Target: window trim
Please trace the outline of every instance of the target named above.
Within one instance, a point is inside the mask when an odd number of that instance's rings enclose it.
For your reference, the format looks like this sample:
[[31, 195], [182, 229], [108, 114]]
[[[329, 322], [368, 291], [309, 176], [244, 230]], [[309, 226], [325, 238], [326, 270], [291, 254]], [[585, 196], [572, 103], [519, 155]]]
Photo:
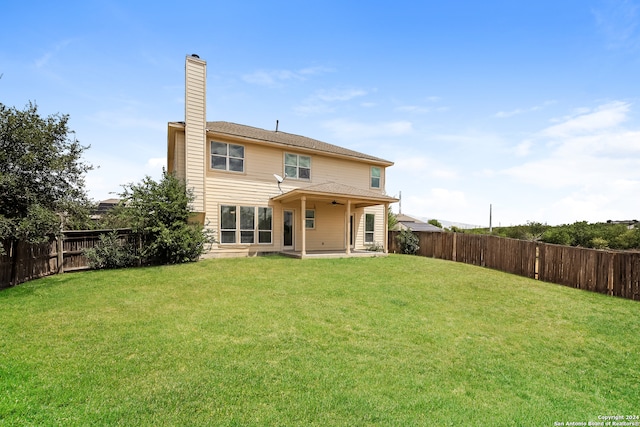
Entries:
[[[364, 244], [366, 245], [375, 244], [375, 214], [373, 213], [365, 213], [364, 237]], [[372, 229], [370, 230], [367, 229], [368, 225], [368, 221], [367, 220], [371, 215], [372, 219]], [[371, 240], [369, 242], [367, 239], [368, 234], [369, 235], [371, 236]]]
[[[311, 156], [289, 152], [285, 152], [283, 156], [284, 176], [289, 179], [293, 179], [305, 181], [311, 181], [311, 178], [312, 160]], [[308, 169], [309, 173], [309, 178], [300, 178], [300, 171], [301, 167], [300, 164], [300, 158], [302, 157], [308, 158], [309, 162], [309, 168], [301, 168], [303, 169]], [[287, 164], [287, 156], [296, 156], [296, 165]], [[287, 173], [287, 167], [296, 167], [296, 173], [295, 177]]]
[[[378, 189], [382, 188], [382, 168], [377, 166], [371, 166], [370, 169], [370, 188], [373, 188]], [[378, 177], [374, 177], [374, 172], [373, 174], [374, 169], [378, 169]], [[378, 185], [376, 186], [373, 185], [373, 180], [377, 178], [378, 180]]]
[[[315, 209], [306, 209], [305, 212], [305, 228], [308, 229], [312, 230], [316, 228], [316, 220]], [[310, 228], [308, 225], [308, 221], [311, 221], [312, 225]], [[309, 211], [310, 213], [311, 211], [312, 215], [313, 216], [308, 216]]]
[[[268, 245], [273, 244], [273, 207], [256, 206], [257, 214], [257, 224], [256, 231], [258, 235], [258, 239], [257, 244]], [[260, 229], [260, 209], [265, 209], [269, 214], [270, 229]], [[267, 231], [269, 234], [269, 242], [261, 242], [260, 237], [261, 233], [266, 233]]]
[[[234, 205], [220, 205], [220, 244], [229, 245], [237, 244], [237, 235], [238, 225], [237, 221], [238, 213], [238, 207]], [[223, 228], [223, 208], [230, 208], [230, 210], [233, 210], [234, 225], [234, 229], [228, 228]], [[224, 242], [223, 236], [228, 235], [230, 235], [231, 232], [233, 232], [233, 242]]]
[[[269, 206], [250, 206], [242, 205], [220, 204], [219, 212], [220, 212], [219, 224], [220, 236], [220, 245], [224, 246], [237, 245], [273, 245], [273, 208]], [[235, 214], [233, 220], [235, 227], [234, 229], [229, 228], [223, 229], [223, 208], [227, 208]], [[253, 228], [243, 228], [242, 219], [242, 209], [251, 208], [253, 213]], [[269, 223], [270, 229], [262, 229], [259, 216], [262, 209], [269, 214]], [[252, 242], [243, 242], [243, 233], [252, 232]], [[261, 233], [269, 233], [270, 240], [267, 242], [260, 242]], [[230, 236], [231, 231], [233, 234], [233, 242], [223, 242], [223, 235]]]
[[[241, 144], [237, 144], [226, 142], [219, 141], [211, 139], [209, 146], [209, 169], [215, 171], [225, 172], [240, 173], [245, 173], [246, 153], [246, 147]], [[213, 160], [214, 156], [220, 158], [225, 158], [225, 169], [217, 168], [213, 168]], [[213, 145], [214, 143], [219, 144], [224, 144], [226, 147], [226, 155], [218, 154], [214, 154]], [[230, 146], [242, 147], [242, 157], [230, 156]], [[238, 159], [242, 160], [242, 171], [234, 170], [230, 169], [231, 160], [238, 160]]]
[[[254, 244], [256, 236], [256, 216], [255, 218], [256, 210], [256, 206], [239, 206], [240, 210], [240, 218], [239, 222], [240, 226], [238, 230], [240, 234], [240, 244]], [[250, 208], [252, 217], [252, 228], [243, 228], [243, 208], [246, 210]], [[243, 241], [245, 235], [251, 231], [251, 241], [247, 242]]]

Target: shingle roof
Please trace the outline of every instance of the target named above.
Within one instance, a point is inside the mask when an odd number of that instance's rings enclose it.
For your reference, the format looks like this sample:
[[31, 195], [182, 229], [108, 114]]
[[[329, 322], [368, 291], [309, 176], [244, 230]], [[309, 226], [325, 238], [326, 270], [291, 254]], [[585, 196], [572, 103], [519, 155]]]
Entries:
[[308, 194], [319, 196], [338, 197], [367, 200], [374, 200], [379, 202], [383, 202], [393, 203], [398, 201], [398, 199], [382, 194], [379, 192], [358, 188], [343, 184], [332, 182], [325, 183], [307, 186], [294, 189], [273, 198], [275, 200], [285, 200], [290, 198]]
[[407, 221], [398, 221], [412, 231], [419, 231], [436, 232], [440, 232], [443, 230], [438, 227], [428, 223], [417, 222]]
[[278, 131], [271, 131], [244, 125], [221, 121], [206, 122], [207, 130], [212, 132], [247, 138], [293, 147], [305, 149], [315, 150], [331, 154], [352, 157], [375, 162], [379, 162], [389, 166], [394, 164], [387, 160], [317, 140], [299, 135]]
[[333, 195], [338, 194], [348, 196], [370, 198], [385, 199], [397, 201], [395, 198], [384, 195], [379, 192], [358, 188], [339, 183], [331, 182], [325, 182], [327, 183], [318, 184], [300, 188], [299, 190], [306, 192], [321, 193], [325, 193]]

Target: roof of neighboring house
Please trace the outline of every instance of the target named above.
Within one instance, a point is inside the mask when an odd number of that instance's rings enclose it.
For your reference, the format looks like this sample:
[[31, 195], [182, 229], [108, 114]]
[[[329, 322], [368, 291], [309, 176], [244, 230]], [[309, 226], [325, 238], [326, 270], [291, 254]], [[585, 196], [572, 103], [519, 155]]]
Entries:
[[423, 223], [423, 221], [417, 219], [409, 216], [405, 214], [399, 213], [395, 215], [398, 222], [410, 222]]
[[438, 232], [443, 230], [438, 227], [409, 216], [404, 214], [397, 214], [396, 217], [397, 221], [405, 227], [413, 231], [419, 231]]
[[92, 216], [97, 217], [102, 215], [106, 213], [112, 209], [120, 203], [120, 199], [110, 198], [112, 199], [107, 199], [99, 202], [97, 206], [92, 210]]
[[[255, 127], [228, 122], [220, 121], [206, 122], [207, 131], [239, 137], [248, 138], [255, 140], [302, 149], [313, 150], [335, 155], [351, 157], [383, 164], [386, 166], [393, 166], [393, 162], [335, 145], [303, 136], [280, 131], [260, 129]], [[184, 122], [175, 122], [180, 124], [184, 126]]]
[[417, 231], [436, 232], [440, 232], [443, 230], [438, 227], [428, 223], [408, 221], [398, 221], [403, 225], [412, 231]]

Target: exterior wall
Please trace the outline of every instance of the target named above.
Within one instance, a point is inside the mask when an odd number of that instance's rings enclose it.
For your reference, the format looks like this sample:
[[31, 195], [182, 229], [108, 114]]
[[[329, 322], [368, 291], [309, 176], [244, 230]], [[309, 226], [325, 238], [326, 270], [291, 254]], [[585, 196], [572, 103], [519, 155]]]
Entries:
[[187, 57], [185, 68], [185, 156], [186, 167], [185, 171], [186, 181], [196, 197], [194, 201], [194, 210], [198, 212], [206, 212], [206, 207], [204, 201], [205, 140], [206, 116], [206, 63], [194, 57]]
[[[250, 255], [260, 252], [278, 252], [283, 250], [283, 209], [295, 211], [294, 250], [302, 250], [302, 235], [300, 227], [305, 219], [299, 202], [284, 204], [270, 200], [281, 193], [273, 174], [284, 175], [284, 153], [307, 155], [311, 156], [311, 180], [285, 179], [281, 185], [282, 193], [298, 188], [331, 181], [370, 190], [370, 169], [373, 164], [336, 158], [250, 143], [220, 135], [208, 134], [204, 150], [204, 181], [202, 206], [206, 207], [205, 226], [214, 231], [218, 240], [220, 239], [220, 205], [272, 207], [272, 244], [214, 244], [209, 256], [227, 256]], [[348, 223], [345, 205], [333, 205], [330, 200], [307, 200], [306, 208], [316, 210], [316, 229], [306, 229], [306, 250], [344, 250], [349, 242], [345, 242], [345, 228]], [[210, 140], [243, 145], [245, 149], [244, 172], [222, 171], [211, 169]], [[368, 248], [364, 241], [365, 223], [365, 213], [375, 213], [374, 242], [380, 244], [384, 241], [384, 222], [386, 218], [383, 205], [357, 209], [353, 207], [355, 239], [353, 248], [360, 250]], [[185, 132], [176, 131], [174, 138], [174, 163], [178, 165], [175, 171], [179, 177], [185, 177], [189, 188], [195, 189], [190, 174], [184, 174], [181, 160], [190, 161], [185, 154]], [[382, 174], [380, 193], [384, 195], [384, 184], [385, 168], [380, 166]], [[187, 169], [194, 168], [191, 163]]]
[[312, 183], [317, 184], [330, 181], [368, 190], [377, 191], [384, 195], [384, 187], [385, 168], [381, 166], [381, 185], [380, 189], [375, 189], [370, 187], [370, 171], [372, 164], [335, 158], [324, 156], [312, 155], [312, 166], [311, 177]]
[[174, 158], [173, 165], [169, 167], [169, 171], [175, 172], [176, 176], [181, 179], [186, 181], [186, 171], [185, 148], [185, 136], [183, 132], [178, 132], [174, 141]]

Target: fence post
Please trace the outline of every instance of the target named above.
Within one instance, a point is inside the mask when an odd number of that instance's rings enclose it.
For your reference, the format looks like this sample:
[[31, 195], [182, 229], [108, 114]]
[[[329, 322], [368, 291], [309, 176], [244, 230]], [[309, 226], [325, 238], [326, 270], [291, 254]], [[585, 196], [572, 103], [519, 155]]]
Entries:
[[57, 274], [60, 274], [64, 272], [64, 236], [65, 235], [61, 234], [60, 235], [56, 237], [57, 249]]
[[614, 295], [614, 260], [617, 254], [610, 252], [609, 255], [608, 277], [608, 280], [607, 287], [609, 297]]
[[20, 256], [19, 249], [19, 241], [16, 239], [11, 239], [10, 247], [11, 265], [10, 286], [15, 286], [18, 281], [18, 268], [19, 254]]
[[455, 231], [453, 234], [452, 257], [452, 261], [457, 261], [457, 234]]

